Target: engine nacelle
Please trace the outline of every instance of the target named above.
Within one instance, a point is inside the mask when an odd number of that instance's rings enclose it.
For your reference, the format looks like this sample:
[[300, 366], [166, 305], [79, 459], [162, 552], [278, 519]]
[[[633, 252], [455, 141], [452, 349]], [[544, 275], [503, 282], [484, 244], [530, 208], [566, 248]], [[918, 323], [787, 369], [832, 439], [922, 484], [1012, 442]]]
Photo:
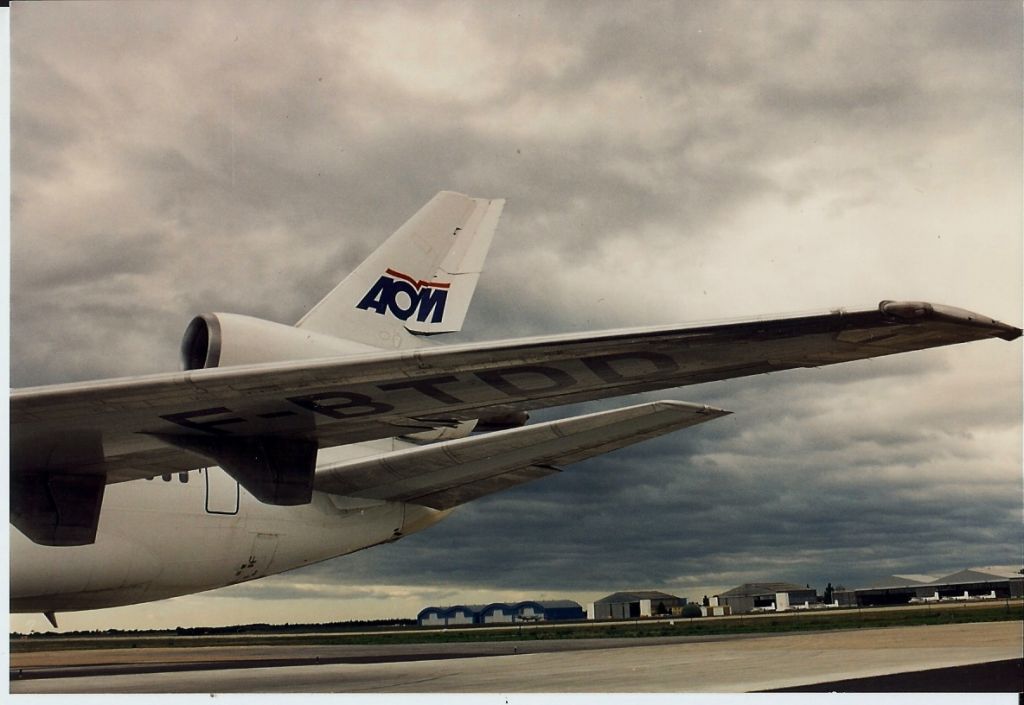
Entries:
[[378, 349], [363, 344], [239, 314], [210, 313], [197, 316], [189, 323], [182, 340], [181, 357], [183, 369], [188, 370], [302, 359], [310, 359], [377, 351]]

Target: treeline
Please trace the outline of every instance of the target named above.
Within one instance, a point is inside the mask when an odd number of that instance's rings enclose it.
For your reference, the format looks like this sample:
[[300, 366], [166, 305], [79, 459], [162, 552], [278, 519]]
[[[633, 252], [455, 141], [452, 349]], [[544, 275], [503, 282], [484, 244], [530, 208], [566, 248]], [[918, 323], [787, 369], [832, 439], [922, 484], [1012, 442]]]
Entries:
[[[152, 629], [130, 630], [115, 629], [84, 631], [32, 633], [33, 638], [44, 637], [66, 638], [70, 637], [165, 636], [191, 636], [318, 633], [372, 629], [403, 628], [417, 625], [417, 619], [392, 619], [358, 620], [311, 624], [269, 624], [263, 623], [213, 627], [177, 627], [173, 629]], [[30, 635], [12, 632], [11, 639]]]
[[178, 627], [173, 631], [176, 635], [183, 636], [227, 635], [281, 633], [281, 634], [350, 631], [365, 629], [410, 627], [417, 625], [417, 621], [413, 619], [380, 619], [376, 620], [354, 620], [339, 622], [312, 624], [285, 624], [281, 625], [261, 624], [240, 625], [220, 627]]

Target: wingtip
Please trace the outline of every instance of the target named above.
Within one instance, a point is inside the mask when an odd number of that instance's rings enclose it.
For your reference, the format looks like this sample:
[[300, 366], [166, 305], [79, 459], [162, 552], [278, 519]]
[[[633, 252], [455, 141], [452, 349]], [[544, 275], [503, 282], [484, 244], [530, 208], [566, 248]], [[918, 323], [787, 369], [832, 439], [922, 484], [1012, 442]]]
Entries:
[[1011, 341], [1015, 340], [1021, 337], [1024, 332], [1021, 328], [1011, 327], [1013, 326], [1007, 326], [1007, 330], [1003, 333], [997, 336], [1004, 340]]
[[932, 317], [936, 317], [968, 326], [988, 329], [992, 337], [997, 337], [1011, 342], [1022, 336], [1022, 329], [962, 308], [919, 301], [900, 301], [884, 300], [879, 303], [879, 309], [883, 314], [908, 323]]

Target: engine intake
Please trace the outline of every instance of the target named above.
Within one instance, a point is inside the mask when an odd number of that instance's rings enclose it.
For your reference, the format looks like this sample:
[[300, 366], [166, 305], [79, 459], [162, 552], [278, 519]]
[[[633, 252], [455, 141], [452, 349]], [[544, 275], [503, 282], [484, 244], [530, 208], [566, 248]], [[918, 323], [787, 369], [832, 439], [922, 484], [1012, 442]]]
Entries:
[[184, 370], [211, 368], [219, 366], [221, 333], [217, 316], [213, 314], [203, 314], [192, 319], [185, 331], [181, 346], [181, 363]]

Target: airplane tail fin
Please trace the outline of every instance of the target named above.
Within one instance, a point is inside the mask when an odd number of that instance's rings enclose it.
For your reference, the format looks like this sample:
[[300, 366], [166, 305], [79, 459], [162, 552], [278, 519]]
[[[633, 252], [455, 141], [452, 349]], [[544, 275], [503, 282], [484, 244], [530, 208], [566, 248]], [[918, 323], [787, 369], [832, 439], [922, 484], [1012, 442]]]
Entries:
[[479, 199], [443, 190], [415, 214], [296, 324], [297, 328], [330, 335], [382, 348], [405, 348], [423, 345], [417, 336], [458, 331], [462, 326], [504, 204], [503, 199]]

